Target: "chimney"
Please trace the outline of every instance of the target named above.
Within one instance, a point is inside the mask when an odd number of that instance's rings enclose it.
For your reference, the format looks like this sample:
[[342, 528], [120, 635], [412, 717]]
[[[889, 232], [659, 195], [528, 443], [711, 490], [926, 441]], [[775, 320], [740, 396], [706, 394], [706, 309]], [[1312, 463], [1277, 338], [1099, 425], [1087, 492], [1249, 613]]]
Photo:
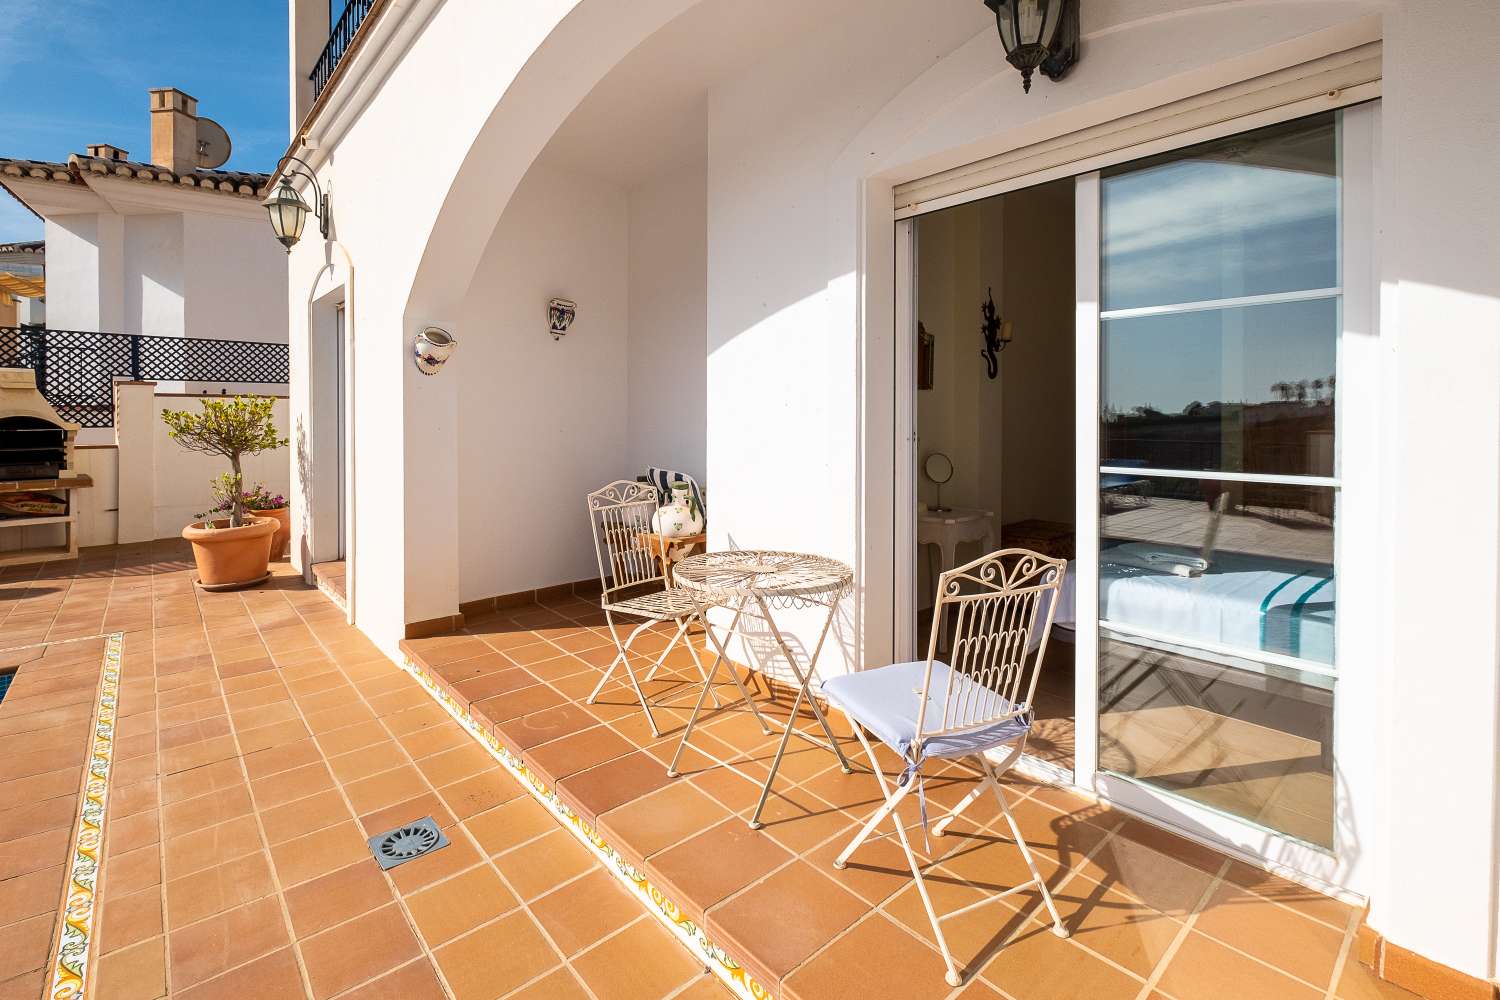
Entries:
[[149, 91], [151, 116], [151, 163], [180, 175], [194, 173], [198, 165], [197, 140], [197, 100], [176, 88], [154, 88]]
[[127, 151], [106, 143], [87, 144], [86, 149], [89, 156], [117, 162], [127, 161], [129, 155]]

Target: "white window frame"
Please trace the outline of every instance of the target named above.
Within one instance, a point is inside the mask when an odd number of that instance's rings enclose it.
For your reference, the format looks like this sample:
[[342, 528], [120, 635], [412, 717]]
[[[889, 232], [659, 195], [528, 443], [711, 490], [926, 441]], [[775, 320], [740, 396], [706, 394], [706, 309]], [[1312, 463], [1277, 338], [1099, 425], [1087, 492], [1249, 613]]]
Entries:
[[[1335, 559], [1341, 577], [1335, 641], [1341, 662], [1360, 665], [1342, 675], [1334, 705], [1336, 796], [1335, 850], [1331, 853], [1098, 769], [1098, 601], [1078, 600], [1075, 643], [1076, 724], [1073, 787], [1227, 853], [1327, 893], [1357, 902], [1373, 879], [1372, 866], [1358, 846], [1375, 823], [1380, 743], [1372, 727], [1379, 686], [1376, 631], [1366, 626], [1370, 616], [1381, 615], [1386, 600], [1376, 548], [1367, 541], [1380, 536], [1380, 449], [1382, 361], [1378, 324], [1374, 200], [1378, 179], [1379, 83], [1342, 96], [1369, 102], [1344, 108], [1342, 258], [1339, 293], [1345, 296], [1339, 345], [1335, 477], [1300, 477], [1306, 485], [1337, 485]], [[906, 221], [933, 211], [1070, 176], [1075, 180], [1075, 239], [1077, 247], [1099, 247], [1099, 168], [1306, 116], [1322, 109], [1305, 102], [1191, 129], [1136, 147], [1021, 176], [920, 206], [908, 205], [895, 211], [896, 478], [894, 650], [898, 659], [915, 655], [915, 472], [914, 443], [915, 381], [910, 351], [915, 328], [915, 237]], [[1075, 391], [1076, 585], [1080, 594], [1098, 595], [1097, 485], [1101, 468], [1098, 413], [1100, 364], [1099, 255], [1075, 254]], [[1068, 773], [1028, 757], [1032, 773], [1066, 783]]]

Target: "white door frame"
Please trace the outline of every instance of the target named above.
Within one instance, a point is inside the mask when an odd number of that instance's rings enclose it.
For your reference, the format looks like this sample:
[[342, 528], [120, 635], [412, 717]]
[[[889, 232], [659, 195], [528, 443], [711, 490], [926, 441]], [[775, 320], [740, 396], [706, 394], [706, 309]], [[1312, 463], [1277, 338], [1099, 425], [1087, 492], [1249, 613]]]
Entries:
[[[1370, 725], [1378, 695], [1376, 631], [1359, 625], [1379, 613], [1384, 601], [1377, 553], [1367, 540], [1379, 537], [1379, 449], [1381, 363], [1378, 324], [1374, 215], [1380, 104], [1372, 102], [1343, 109], [1342, 276], [1344, 307], [1339, 353], [1338, 448], [1340, 491], [1336, 547], [1340, 594], [1336, 644], [1343, 671], [1334, 700], [1334, 756], [1336, 764], [1335, 850], [1331, 853], [1098, 769], [1098, 607], [1091, 598], [1098, 588], [1097, 490], [1099, 462], [1099, 165], [1098, 158], [1077, 163], [1075, 174], [1076, 317], [1075, 513], [1077, 606], [1074, 787], [1215, 848], [1328, 893], [1357, 901], [1371, 877], [1362, 844], [1373, 824], [1379, 749]], [[897, 212], [895, 231], [895, 388], [894, 634], [897, 659], [915, 657], [915, 413], [916, 239], [910, 209]], [[1265, 113], [1176, 136], [1173, 149], [1310, 114], [1297, 105], [1278, 117]], [[965, 200], [978, 200], [1067, 176], [1067, 167], [986, 187]], [[1136, 158], [1127, 150], [1109, 158], [1114, 163]]]

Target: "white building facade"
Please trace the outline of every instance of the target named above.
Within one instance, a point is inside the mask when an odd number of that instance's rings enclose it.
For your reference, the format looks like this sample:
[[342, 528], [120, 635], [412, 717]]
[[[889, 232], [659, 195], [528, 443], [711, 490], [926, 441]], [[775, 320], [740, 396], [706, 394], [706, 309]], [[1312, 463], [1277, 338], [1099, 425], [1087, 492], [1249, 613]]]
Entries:
[[273, 305], [285, 297], [287, 263], [277, 247], [263, 240], [264, 211], [259, 200], [269, 175], [200, 168], [197, 100], [176, 89], [152, 90], [152, 157], [132, 161], [127, 150], [96, 143], [60, 162], [0, 158], [0, 184], [44, 220], [47, 272], [46, 323], [59, 330], [285, 343], [285, 316]]
[[[591, 488], [665, 464], [707, 482], [710, 546], [816, 551], [850, 563], [857, 586], [819, 667], [826, 674], [911, 658], [918, 648], [912, 527], [918, 496], [913, 344], [922, 218], [999, 195], [1066, 180], [1071, 196], [1073, 417], [1028, 429], [1070, 448], [1076, 541], [1076, 750], [1064, 781], [1246, 859], [1370, 905], [1367, 924], [1388, 942], [1479, 981], [1496, 977], [1500, 872], [1500, 633], [1500, 209], [1487, 194], [1500, 153], [1500, 107], [1485, 76], [1500, 43], [1500, 8], [1477, 0], [1081, 0], [1082, 59], [1065, 78], [1023, 91], [996, 38], [994, 17], [976, 0], [732, 4], [718, 0], [551, 0], [518, 6], [463, 0], [376, 4], [316, 96], [308, 83], [329, 36], [322, 0], [291, 0], [294, 154], [308, 163], [330, 203], [326, 240], [311, 222], [290, 257], [294, 551], [305, 563], [346, 558], [351, 620], [386, 649], [491, 597], [584, 580], [594, 571], [581, 498]], [[1338, 601], [1325, 620], [1327, 655], [1262, 644], [1254, 656], [1266, 690], [1288, 678], [1321, 692], [1330, 825], [1326, 838], [1212, 806], [1121, 771], [1100, 731], [1110, 645], [1153, 630], [1119, 626], [1102, 594], [1101, 490], [1130, 470], [1101, 420], [1117, 387], [1111, 324], [1156, 316], [1297, 306], [1326, 308], [1338, 430], [1297, 470], [1187, 465], [1136, 479], [1203, 481], [1319, 498], [1270, 504], [1321, 513]], [[1275, 188], [1274, 205], [1328, 196], [1324, 277], [1261, 288], [1250, 242], [1213, 293], [1113, 299], [1122, 176], [1225, 140], [1215, 158], [1266, 163], [1273, 182], [1317, 172], [1317, 188]], [[413, 338], [429, 325], [451, 332], [459, 349], [436, 377], [412, 365]], [[553, 296], [578, 302], [577, 320], [563, 339], [547, 334], [545, 308]], [[1189, 646], [1215, 664], [1240, 654], [1207, 640]], [[1158, 345], [1146, 366], [1159, 371], [1188, 355]], [[1169, 212], [1143, 229], [1193, 228]]]

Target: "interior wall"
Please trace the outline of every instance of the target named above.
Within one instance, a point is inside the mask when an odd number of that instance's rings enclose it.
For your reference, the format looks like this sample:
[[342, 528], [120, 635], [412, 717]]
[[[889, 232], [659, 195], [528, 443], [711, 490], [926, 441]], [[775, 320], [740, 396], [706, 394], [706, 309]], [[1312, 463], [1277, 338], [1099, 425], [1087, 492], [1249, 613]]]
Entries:
[[707, 161], [701, 158], [651, 179], [629, 193], [629, 328], [628, 393], [629, 455], [632, 467], [642, 474], [652, 465], [688, 473], [706, 486], [706, 466], [707, 232]]
[[1072, 179], [1005, 194], [1004, 259], [1004, 294], [996, 293], [1002, 316], [1013, 323], [1013, 341], [1001, 355], [1002, 404], [1000, 423], [1005, 429], [1000, 496], [1005, 523], [1034, 518], [1070, 524], [1075, 519], [1073, 434], [1075, 389], [1074, 202]]
[[[461, 602], [598, 577], [583, 501], [588, 492], [612, 480], [638, 475], [629, 456], [628, 414], [629, 208], [626, 193], [595, 178], [571, 172], [542, 158], [529, 171], [495, 228], [461, 309], [459, 347], [441, 376], [458, 377], [459, 590]], [[577, 301], [578, 315], [566, 336], [556, 341], [548, 333], [546, 307], [552, 296]]]

